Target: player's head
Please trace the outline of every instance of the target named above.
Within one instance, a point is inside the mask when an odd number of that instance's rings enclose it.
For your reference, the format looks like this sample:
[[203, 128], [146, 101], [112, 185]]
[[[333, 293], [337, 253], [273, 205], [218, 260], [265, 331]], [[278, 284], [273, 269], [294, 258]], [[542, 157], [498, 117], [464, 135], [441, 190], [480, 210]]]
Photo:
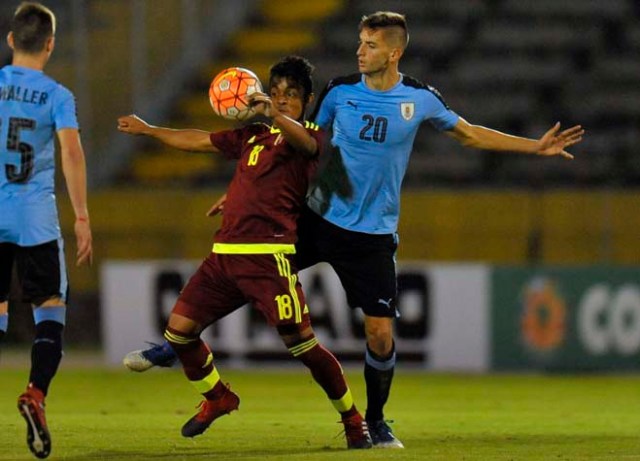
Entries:
[[379, 11], [362, 17], [359, 26], [360, 38], [357, 52], [359, 69], [365, 75], [383, 72], [390, 67], [396, 68], [401, 57], [408, 44], [409, 38], [407, 23], [404, 15], [398, 13], [386, 11]]
[[292, 118], [298, 120], [302, 120], [307, 106], [313, 101], [313, 85], [311, 76], [314, 68], [308, 60], [299, 56], [291, 55], [283, 58], [271, 67], [269, 81], [269, 95], [279, 111]]
[[44, 51], [50, 53], [53, 49], [54, 38], [56, 26], [56, 21], [55, 16], [52, 11], [40, 3], [34, 2], [23, 2], [17, 8], [11, 22], [10, 32], [7, 39], [12, 49], [18, 53], [33, 55], [38, 54]]

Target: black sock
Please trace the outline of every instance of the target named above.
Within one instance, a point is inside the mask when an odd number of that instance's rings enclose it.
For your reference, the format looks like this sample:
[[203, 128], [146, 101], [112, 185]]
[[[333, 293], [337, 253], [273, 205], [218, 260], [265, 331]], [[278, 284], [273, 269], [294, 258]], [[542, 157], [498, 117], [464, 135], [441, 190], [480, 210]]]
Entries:
[[373, 353], [367, 346], [367, 355], [365, 363], [364, 374], [366, 384], [367, 398], [367, 408], [365, 418], [368, 421], [378, 421], [384, 419], [383, 409], [388, 399], [393, 378], [395, 363], [395, 351], [393, 348], [388, 357], [381, 357]]
[[1, 330], [0, 331], [0, 344], [2, 343], [5, 335], [5, 331]]
[[62, 333], [64, 326], [60, 323], [55, 321], [47, 320], [41, 322], [36, 325], [36, 334], [32, 348], [31, 357], [32, 363], [29, 382], [39, 389], [46, 395], [47, 395], [49, 385], [57, 370], [62, 357]]

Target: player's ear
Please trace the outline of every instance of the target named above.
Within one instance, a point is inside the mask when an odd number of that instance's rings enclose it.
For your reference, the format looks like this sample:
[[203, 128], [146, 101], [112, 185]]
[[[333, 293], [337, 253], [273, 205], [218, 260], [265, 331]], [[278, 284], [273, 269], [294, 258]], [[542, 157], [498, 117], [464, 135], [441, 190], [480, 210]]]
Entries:
[[7, 38], [6, 39], [9, 46], [13, 51], [14, 49], [14, 43], [13, 34], [11, 31], [7, 34]]
[[56, 37], [52, 36], [48, 38], [45, 43], [45, 50], [49, 53], [53, 51], [55, 44], [55, 38]]
[[305, 104], [306, 105], [312, 104], [315, 99], [315, 97], [314, 93], [311, 93], [307, 96]]
[[403, 54], [403, 49], [398, 47], [394, 48], [393, 48], [390, 55], [390, 60], [397, 62], [399, 61]]

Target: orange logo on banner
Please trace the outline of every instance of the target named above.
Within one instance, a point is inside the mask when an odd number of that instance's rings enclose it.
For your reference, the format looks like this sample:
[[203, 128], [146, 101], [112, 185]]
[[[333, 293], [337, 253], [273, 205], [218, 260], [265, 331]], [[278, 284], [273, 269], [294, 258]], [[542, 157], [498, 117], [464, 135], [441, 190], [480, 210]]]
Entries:
[[553, 349], [560, 345], [564, 339], [566, 330], [566, 306], [564, 301], [557, 292], [551, 282], [547, 280], [538, 280], [528, 286], [525, 293], [524, 310], [522, 321], [522, 330], [525, 341], [531, 348], [546, 351]]

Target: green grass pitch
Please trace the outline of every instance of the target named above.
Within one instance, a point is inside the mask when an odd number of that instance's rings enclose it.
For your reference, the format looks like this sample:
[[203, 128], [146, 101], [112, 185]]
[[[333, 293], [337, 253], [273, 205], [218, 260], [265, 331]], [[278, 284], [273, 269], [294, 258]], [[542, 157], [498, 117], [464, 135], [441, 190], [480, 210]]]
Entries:
[[[221, 375], [241, 397], [240, 410], [216, 421], [206, 433], [193, 439], [183, 439], [180, 434], [181, 425], [194, 413], [199, 398], [178, 369], [158, 370], [137, 374], [125, 370], [63, 365], [51, 388], [47, 412], [53, 443], [51, 460], [350, 460], [640, 460], [640, 375], [605, 376], [447, 375], [398, 370], [387, 414], [406, 449], [346, 451], [337, 415], [324, 395], [302, 368], [235, 371], [221, 369]], [[25, 367], [0, 367], [0, 460], [28, 460], [33, 458], [25, 443], [25, 426], [16, 409], [16, 398], [23, 388], [28, 375]], [[347, 368], [346, 372], [359, 408], [364, 409], [365, 396], [360, 368]]]

